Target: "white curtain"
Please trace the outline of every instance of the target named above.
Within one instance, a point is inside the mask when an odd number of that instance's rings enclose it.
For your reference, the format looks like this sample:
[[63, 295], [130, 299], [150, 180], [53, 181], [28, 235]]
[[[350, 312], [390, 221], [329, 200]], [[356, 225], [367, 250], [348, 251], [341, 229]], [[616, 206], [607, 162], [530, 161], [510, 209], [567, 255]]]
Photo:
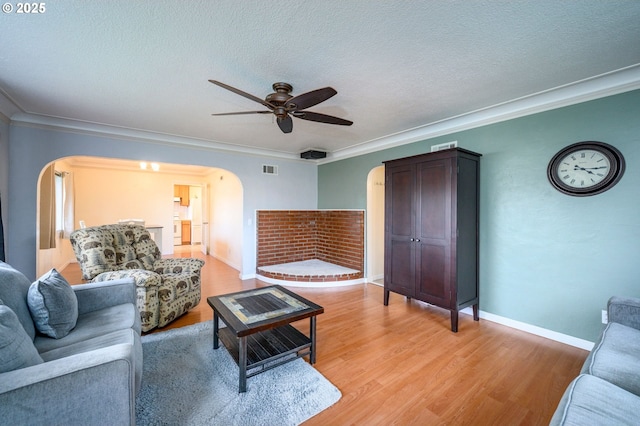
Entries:
[[69, 172], [63, 172], [63, 228], [62, 237], [68, 239], [74, 230], [74, 206], [75, 202], [73, 173]]

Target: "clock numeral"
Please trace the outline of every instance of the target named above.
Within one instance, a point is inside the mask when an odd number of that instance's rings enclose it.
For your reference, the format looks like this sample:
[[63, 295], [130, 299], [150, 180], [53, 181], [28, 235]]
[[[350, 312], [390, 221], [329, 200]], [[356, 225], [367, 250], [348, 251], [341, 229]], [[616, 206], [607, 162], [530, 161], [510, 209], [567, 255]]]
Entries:
[[587, 155], [583, 152], [583, 154], [582, 152], [580, 156], [582, 157], [580, 158], [585, 158], [586, 156]]
[[575, 183], [575, 179], [573, 179], [570, 181], [570, 185], [571, 183], [572, 185]]
[[571, 175], [567, 175], [563, 176], [563, 180], [564, 178], [565, 180], [571, 177], [569, 176]]

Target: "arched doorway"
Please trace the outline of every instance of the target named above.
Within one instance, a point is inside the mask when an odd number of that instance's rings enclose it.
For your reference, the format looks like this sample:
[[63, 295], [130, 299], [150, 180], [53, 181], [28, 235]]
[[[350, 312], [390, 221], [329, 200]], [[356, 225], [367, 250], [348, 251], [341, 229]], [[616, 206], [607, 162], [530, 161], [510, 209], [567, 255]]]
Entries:
[[[75, 156], [55, 160], [57, 170], [73, 173], [75, 191], [75, 228], [80, 227], [80, 219], [88, 226], [117, 222], [121, 219], [140, 218], [145, 220], [145, 225], [155, 225], [162, 228], [162, 253], [168, 255], [173, 253], [174, 201], [174, 184], [179, 183], [202, 188], [202, 223], [207, 225], [206, 244], [210, 241], [211, 255], [239, 270], [242, 264], [243, 189], [239, 177], [226, 170], [209, 167], [160, 163], [159, 170], [141, 169], [139, 161], [94, 157]], [[37, 273], [41, 274], [52, 268], [63, 268], [69, 263], [75, 261], [75, 256], [69, 251], [70, 245], [68, 240], [63, 240], [53, 249], [43, 250], [37, 249], [36, 258]], [[234, 214], [221, 213], [221, 206]], [[226, 247], [225, 251], [213, 249], [222, 246]], [[40, 208], [40, 195], [38, 195], [38, 211]], [[220, 229], [232, 231], [221, 233]], [[36, 226], [40, 229], [40, 218]]]
[[366, 235], [367, 269], [366, 274], [368, 282], [372, 282], [379, 285], [383, 285], [384, 269], [384, 211], [385, 189], [385, 170], [384, 166], [379, 166], [372, 169], [369, 173], [367, 179], [367, 200], [366, 223]]

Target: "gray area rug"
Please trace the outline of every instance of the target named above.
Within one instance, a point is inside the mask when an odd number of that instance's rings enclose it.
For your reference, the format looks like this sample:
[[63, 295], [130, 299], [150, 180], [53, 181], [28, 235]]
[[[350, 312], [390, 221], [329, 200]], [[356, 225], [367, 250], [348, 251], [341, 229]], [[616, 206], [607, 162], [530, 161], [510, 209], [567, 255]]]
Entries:
[[301, 358], [247, 379], [247, 393], [238, 394], [238, 366], [222, 345], [215, 351], [212, 346], [213, 322], [210, 321], [142, 337], [144, 357], [142, 387], [136, 399], [136, 425], [298, 425], [337, 402], [341, 397], [340, 391], [314, 368]]

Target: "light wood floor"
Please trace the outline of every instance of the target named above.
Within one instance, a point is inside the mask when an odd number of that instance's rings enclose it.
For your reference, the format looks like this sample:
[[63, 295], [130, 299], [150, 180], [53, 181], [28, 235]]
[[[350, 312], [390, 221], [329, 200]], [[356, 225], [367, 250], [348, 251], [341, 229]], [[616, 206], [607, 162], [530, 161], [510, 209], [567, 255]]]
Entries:
[[[343, 397], [333, 406], [307, 421], [306, 425], [547, 425], [568, 383], [578, 374], [588, 352], [484, 320], [475, 323], [468, 315], [461, 315], [458, 334], [450, 332], [449, 312], [418, 302], [406, 302], [403, 296], [392, 294], [389, 306], [383, 306], [383, 288], [369, 284], [330, 289], [291, 289], [325, 308], [325, 312], [317, 320], [318, 346], [316, 369], [341, 390]], [[213, 319], [205, 297], [267, 285], [257, 280], [240, 281], [238, 271], [211, 257], [201, 254], [198, 247], [183, 246], [175, 256], [201, 258], [207, 261], [202, 273], [203, 299], [196, 308], [160, 331]], [[72, 264], [61, 273], [72, 283], [82, 282], [78, 264]], [[308, 319], [295, 324], [304, 332], [308, 332]]]

